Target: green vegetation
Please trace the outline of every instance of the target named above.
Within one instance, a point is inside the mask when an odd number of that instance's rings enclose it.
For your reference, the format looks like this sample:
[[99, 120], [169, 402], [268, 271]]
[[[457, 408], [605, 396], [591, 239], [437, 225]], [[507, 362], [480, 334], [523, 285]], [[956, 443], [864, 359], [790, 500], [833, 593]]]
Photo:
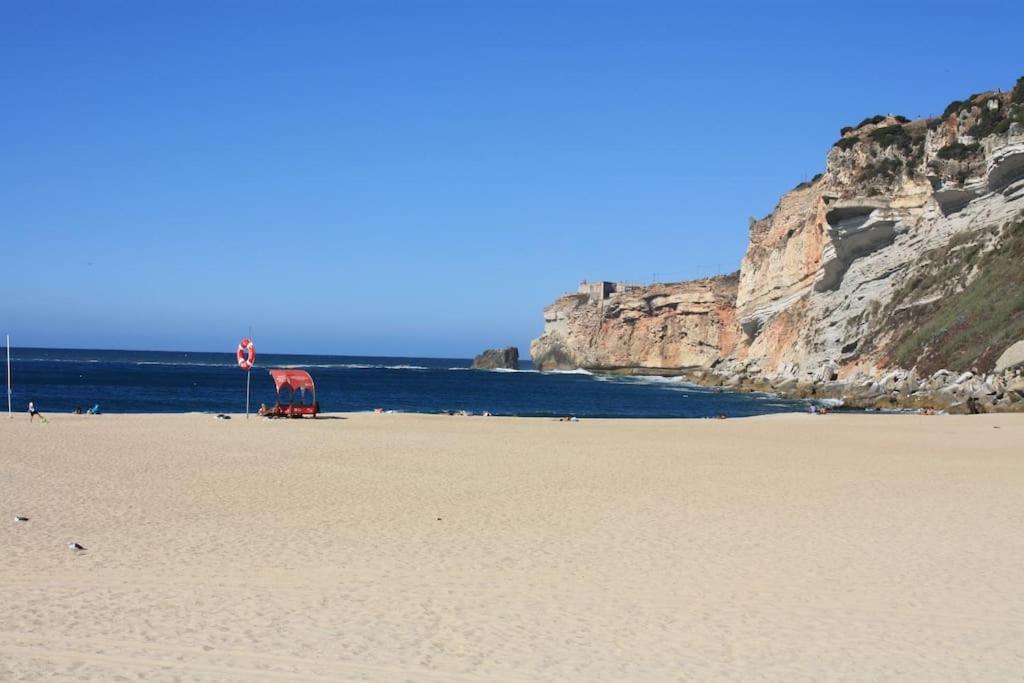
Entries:
[[977, 123], [968, 130], [967, 134], [978, 140], [994, 133], [1005, 117], [1005, 111], [1001, 106], [991, 110], [987, 105], [987, 102], [992, 100], [988, 100], [982, 106], [980, 115]]
[[[840, 129], [841, 136], [845, 136], [849, 133], [853, 132], [867, 125], [874, 125], [882, 122], [888, 117], [884, 115], [876, 115], [863, 120], [855, 126], [847, 126]], [[893, 117], [897, 122], [903, 124], [911, 122], [907, 117], [901, 115], [897, 115]]]
[[1024, 77], [1020, 77], [1017, 81], [1011, 93], [1011, 97], [1010, 99], [1011, 103], [1016, 104], [1024, 105]]
[[917, 175], [920, 166], [923, 159], [923, 148], [919, 153], [909, 156], [905, 163], [905, 172], [908, 177], [913, 178]]
[[[867, 165], [860, 171], [858, 178], [862, 181], [880, 180], [885, 181], [895, 180], [903, 171], [910, 177], [915, 176], [924, 156], [924, 131], [918, 127], [912, 130], [900, 123], [877, 128], [867, 135], [868, 139], [883, 150], [895, 147], [905, 159], [898, 155], [894, 158], [885, 157]], [[855, 136], [840, 139], [833, 145], [844, 151], [850, 149], [863, 139]]]
[[869, 136], [871, 140], [877, 143], [883, 148], [894, 146], [907, 150], [913, 145], [913, 140], [903, 125], [897, 124], [874, 129]]
[[892, 158], [884, 158], [864, 167], [858, 175], [858, 180], [863, 181], [869, 181], [879, 179], [883, 181], [890, 181], [894, 180], [898, 177], [904, 166], [903, 160]]
[[943, 112], [941, 119], [948, 119], [953, 113], [959, 113], [962, 109], [969, 108], [971, 105], [970, 100], [964, 101], [955, 100], [948, 105]]
[[940, 158], [950, 160], [957, 160], [961, 161], [967, 159], [980, 150], [980, 143], [975, 143], [965, 144], [957, 142], [940, 149], [936, 154]]
[[823, 173], [818, 173], [809, 181], [804, 181], [800, 183], [793, 188], [794, 192], [796, 190], [804, 189], [811, 186], [817, 182], [823, 177]]
[[[932, 130], [936, 129], [953, 114], [959, 114], [978, 106], [982, 107], [981, 121], [977, 125], [983, 126], [977, 131], [978, 135], [968, 132], [972, 136], [979, 138], [991, 133], [1003, 118], [1002, 107], [998, 110], [988, 110], [985, 104], [990, 98], [986, 98], [985, 102], [974, 102], [979, 98], [983, 97], [984, 93], [974, 93], [964, 100], [956, 100], [948, 104], [941, 116], [929, 122], [928, 128]], [[1011, 92], [1010, 103], [1024, 105], [1024, 77], [1020, 77]], [[995, 121], [991, 121], [995, 115], [999, 118]]]
[[993, 128], [993, 133], [998, 134], [1002, 134], [1007, 132], [1013, 123], [1018, 123], [1024, 126], [1024, 104], [1013, 104], [1009, 109], [1008, 115]]
[[950, 103], [945, 109], [941, 118], [946, 120], [951, 115], [955, 113], [959, 114], [976, 106], [975, 100], [980, 97], [984, 93], [974, 93], [964, 100], [957, 100]]
[[[906, 367], [917, 366], [920, 373], [929, 374], [939, 369], [965, 370], [975, 366], [983, 372], [991, 370], [1000, 353], [1011, 344], [1024, 337], [1024, 269], [1019, 267], [1024, 258], [1024, 213], [1015, 222], [995, 229], [958, 235], [945, 247], [926, 253], [934, 268], [925, 277], [919, 276], [905, 284], [894, 296], [892, 308], [932, 295], [941, 295], [936, 301], [891, 313], [885, 324], [894, 332], [892, 358], [899, 365]], [[999, 240], [993, 250], [982, 253], [982, 242], [994, 236]], [[968, 286], [956, 292], [975, 267], [979, 273]]]
[[882, 115], [876, 115], [871, 117], [870, 117], [863, 120], [854, 127], [854, 129], [859, 129], [867, 125], [877, 124], [885, 120], [886, 116]]
[[846, 151], [854, 147], [857, 143], [861, 141], [859, 137], [851, 137], [847, 138], [842, 138], [835, 143], [834, 143], [833, 147], [837, 147], [843, 151]]
[[[910, 131], [901, 123], [877, 128], [868, 134], [868, 139], [883, 149], [895, 147], [904, 154], [914, 157], [915, 161], [907, 166], [916, 166], [923, 157], [924, 132], [920, 130]], [[857, 136], [851, 136], [842, 138], [835, 142], [833, 146], [845, 151], [853, 148], [858, 143], [864, 139]]]

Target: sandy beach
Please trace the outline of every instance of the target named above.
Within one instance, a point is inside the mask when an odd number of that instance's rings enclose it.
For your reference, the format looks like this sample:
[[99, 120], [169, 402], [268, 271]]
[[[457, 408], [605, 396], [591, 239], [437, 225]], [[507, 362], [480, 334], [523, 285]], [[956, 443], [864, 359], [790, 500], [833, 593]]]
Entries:
[[[1024, 669], [1024, 416], [933, 417], [846, 415], [789, 415], [727, 420], [594, 420], [569, 423], [538, 419], [356, 414], [311, 421], [224, 420], [194, 415], [49, 416], [50, 424], [30, 424], [26, 415], [0, 420], [0, 679], [288, 681], [811, 679], [1019, 680]], [[86, 546], [81, 554], [67, 550], [69, 540]]]

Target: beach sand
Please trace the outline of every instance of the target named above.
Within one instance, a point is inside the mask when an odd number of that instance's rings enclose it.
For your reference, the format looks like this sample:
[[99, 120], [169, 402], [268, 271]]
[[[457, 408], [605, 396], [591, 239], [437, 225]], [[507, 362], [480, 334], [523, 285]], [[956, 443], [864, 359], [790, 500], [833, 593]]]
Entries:
[[[50, 424], [30, 424], [24, 414], [0, 423], [0, 680], [128, 680], [305, 681], [805, 679], [1020, 680], [1024, 672], [1024, 416], [931, 417], [854, 415], [785, 415], [729, 420], [584, 420], [576, 424], [538, 419], [356, 414], [312, 421], [218, 420], [206, 415], [50, 416]], [[88, 549], [77, 555], [65, 547], [73, 539]]]

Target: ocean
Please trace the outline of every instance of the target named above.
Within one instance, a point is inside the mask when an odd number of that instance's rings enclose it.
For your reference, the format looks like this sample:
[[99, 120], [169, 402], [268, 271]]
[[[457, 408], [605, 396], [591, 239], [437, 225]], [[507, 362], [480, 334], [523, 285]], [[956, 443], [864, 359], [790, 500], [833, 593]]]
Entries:
[[[782, 399], [765, 394], [728, 392], [686, 384], [677, 378], [597, 376], [582, 371], [541, 373], [531, 369], [528, 361], [520, 371], [470, 370], [470, 359], [459, 359], [260, 354], [251, 373], [251, 407], [274, 404], [275, 392], [268, 368], [300, 368], [309, 371], [316, 384], [318, 401], [324, 412], [370, 411], [378, 408], [406, 412], [435, 413], [446, 411], [490, 412], [495, 415], [660, 418], [734, 417], [807, 410], [807, 402]], [[238, 367], [233, 353], [206, 353], [20, 348], [12, 349], [13, 402], [15, 411], [24, 412], [32, 400], [43, 414], [85, 410], [99, 403], [102, 413], [192, 412], [235, 413], [245, 412], [245, 372]]]

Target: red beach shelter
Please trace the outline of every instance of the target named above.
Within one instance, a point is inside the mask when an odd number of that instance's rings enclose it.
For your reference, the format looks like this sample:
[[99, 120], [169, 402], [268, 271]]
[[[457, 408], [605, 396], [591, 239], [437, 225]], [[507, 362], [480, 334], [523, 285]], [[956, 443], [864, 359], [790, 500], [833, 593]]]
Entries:
[[[319, 411], [319, 405], [316, 399], [316, 389], [312, 378], [307, 371], [293, 369], [270, 369], [269, 372], [274, 381], [277, 394], [277, 401], [272, 408], [261, 409], [261, 414], [273, 417], [300, 417], [306, 415], [316, 416]], [[282, 402], [282, 398], [287, 398], [287, 402]], [[286, 396], [282, 396], [282, 392], [287, 392]]]

